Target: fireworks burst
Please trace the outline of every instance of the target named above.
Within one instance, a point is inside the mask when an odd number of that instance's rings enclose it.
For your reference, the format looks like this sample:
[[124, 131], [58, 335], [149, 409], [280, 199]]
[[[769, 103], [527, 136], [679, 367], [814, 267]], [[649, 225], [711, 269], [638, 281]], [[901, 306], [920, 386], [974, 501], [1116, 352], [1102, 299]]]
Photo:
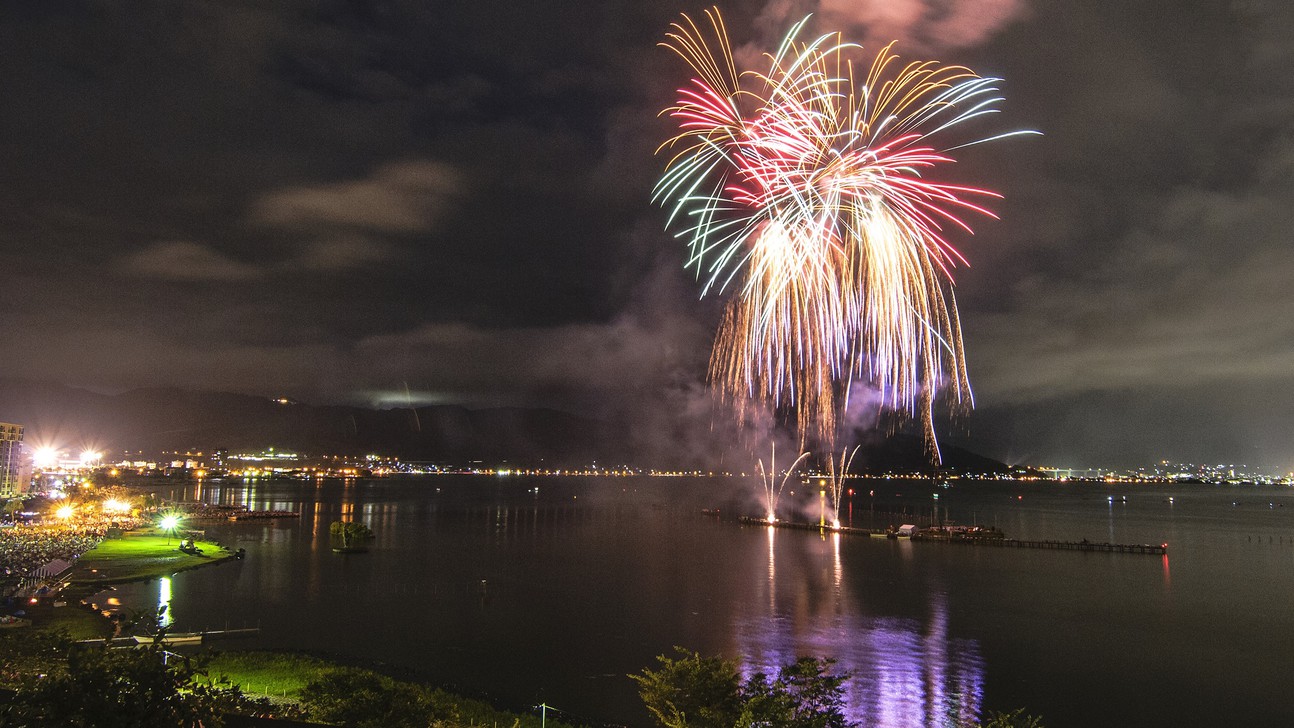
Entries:
[[697, 74], [666, 112], [678, 122], [679, 134], [661, 146], [673, 154], [655, 191], [656, 201], [672, 201], [670, 223], [691, 248], [688, 264], [704, 282], [702, 295], [737, 288], [722, 317], [710, 363], [710, 376], [723, 394], [738, 404], [752, 399], [792, 408], [802, 444], [809, 437], [833, 450], [837, 421], [855, 380], [877, 388], [887, 409], [920, 418], [931, 450], [937, 459], [932, 413], [936, 393], [947, 392], [953, 406], [972, 404], [950, 272], [964, 260], [944, 236], [948, 227], [970, 231], [961, 214], [993, 215], [976, 201], [999, 196], [992, 192], [928, 179], [929, 174], [953, 161], [951, 151], [1019, 132], [950, 145], [941, 143], [951, 128], [997, 110], [997, 79], [980, 77], [965, 67], [918, 61], [901, 66], [888, 45], [874, 58], [865, 74], [857, 77], [853, 61], [861, 49], [832, 33], [804, 43], [799, 40], [808, 18], [795, 25], [775, 53], [766, 54], [767, 72], [738, 72], [721, 15], [712, 9], [706, 33], [685, 15], [662, 44], [682, 57]]

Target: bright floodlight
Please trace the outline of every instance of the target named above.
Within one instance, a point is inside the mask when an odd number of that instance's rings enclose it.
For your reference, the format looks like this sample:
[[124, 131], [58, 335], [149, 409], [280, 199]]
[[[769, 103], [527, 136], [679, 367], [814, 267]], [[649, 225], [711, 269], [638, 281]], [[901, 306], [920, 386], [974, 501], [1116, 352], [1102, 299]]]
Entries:
[[33, 464], [35, 468], [42, 469], [51, 468], [57, 464], [58, 458], [58, 451], [52, 447], [42, 447], [35, 450], [33, 454]]
[[66, 520], [72, 517], [74, 513], [74, 509], [71, 505], [66, 505], [56, 509], [56, 516], [61, 519]]
[[104, 501], [102, 507], [105, 512], [114, 513], [120, 513], [128, 511], [130, 508], [130, 504], [116, 499], [109, 499]]
[[83, 465], [87, 465], [99, 461], [102, 456], [99, 452], [91, 450], [86, 450], [81, 453], [80, 460]]
[[178, 516], [172, 515], [166, 515], [160, 521], [160, 526], [163, 530], [168, 531], [174, 530], [177, 526], [180, 520]]

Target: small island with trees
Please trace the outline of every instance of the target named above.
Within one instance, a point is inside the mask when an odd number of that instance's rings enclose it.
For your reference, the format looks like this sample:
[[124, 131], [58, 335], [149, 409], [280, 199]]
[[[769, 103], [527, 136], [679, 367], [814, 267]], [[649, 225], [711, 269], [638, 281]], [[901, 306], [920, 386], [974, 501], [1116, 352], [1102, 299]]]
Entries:
[[368, 546], [374, 537], [374, 533], [366, 524], [350, 521], [334, 521], [330, 527], [331, 550], [336, 553], [362, 553], [368, 551]]

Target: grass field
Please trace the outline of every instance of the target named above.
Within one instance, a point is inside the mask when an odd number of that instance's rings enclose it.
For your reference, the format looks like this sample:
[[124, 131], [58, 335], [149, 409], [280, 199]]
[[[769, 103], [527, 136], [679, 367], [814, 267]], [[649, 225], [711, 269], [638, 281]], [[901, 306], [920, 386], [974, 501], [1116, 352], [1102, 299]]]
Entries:
[[[267, 697], [274, 701], [300, 702], [302, 688], [329, 671], [374, 672], [363, 668], [349, 667], [323, 659], [301, 654], [251, 651], [213, 654], [206, 666], [208, 677], [216, 681], [225, 680], [240, 687], [243, 693], [254, 698]], [[572, 728], [550, 716], [545, 722], [539, 715], [502, 710], [484, 701], [426, 688], [442, 702], [452, 704], [459, 717], [457, 721], [446, 722], [446, 727], [492, 726], [510, 728]]]
[[101, 584], [137, 580], [169, 575], [179, 571], [218, 562], [228, 558], [233, 554], [214, 542], [202, 541], [195, 542], [201, 554], [188, 554], [178, 551], [179, 538], [154, 531], [126, 532], [121, 538], [106, 539], [97, 546], [80, 557], [72, 574], [73, 584]]
[[232, 684], [240, 686], [244, 693], [257, 697], [265, 696], [277, 699], [297, 700], [301, 689], [324, 671], [338, 667], [333, 663], [305, 655], [281, 653], [257, 652], [227, 652], [214, 655], [207, 666], [208, 676], [214, 680], [226, 679]]

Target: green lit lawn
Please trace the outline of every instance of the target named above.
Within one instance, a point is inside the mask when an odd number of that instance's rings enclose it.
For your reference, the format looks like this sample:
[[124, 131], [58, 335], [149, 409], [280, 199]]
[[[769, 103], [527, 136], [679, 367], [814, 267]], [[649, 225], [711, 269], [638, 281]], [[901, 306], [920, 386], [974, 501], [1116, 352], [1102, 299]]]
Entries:
[[195, 543], [203, 553], [195, 555], [185, 554], [178, 550], [180, 538], [155, 532], [128, 532], [120, 538], [106, 539], [93, 549], [81, 556], [72, 574], [73, 583], [91, 584], [137, 580], [169, 575], [182, 570], [217, 562], [230, 556], [230, 552], [213, 542], [199, 541]]
[[[324, 673], [335, 670], [373, 672], [362, 668], [347, 667], [327, 660], [300, 654], [261, 652], [215, 653], [206, 665], [208, 676], [213, 681], [228, 680], [231, 684], [240, 686], [242, 692], [254, 698], [265, 697], [278, 701], [301, 702], [301, 689]], [[539, 715], [515, 713], [499, 709], [486, 702], [427, 688], [440, 702], [453, 705], [460, 719], [443, 724], [449, 727], [465, 728], [471, 726], [510, 726], [514, 728], [572, 728], [550, 716], [545, 722]]]
[[323, 671], [337, 667], [334, 663], [305, 655], [262, 652], [231, 652], [215, 654], [207, 666], [207, 671], [210, 678], [215, 681], [226, 679], [232, 684], [240, 686], [243, 692], [254, 697], [266, 696], [281, 699], [295, 700], [299, 698], [300, 690]]

